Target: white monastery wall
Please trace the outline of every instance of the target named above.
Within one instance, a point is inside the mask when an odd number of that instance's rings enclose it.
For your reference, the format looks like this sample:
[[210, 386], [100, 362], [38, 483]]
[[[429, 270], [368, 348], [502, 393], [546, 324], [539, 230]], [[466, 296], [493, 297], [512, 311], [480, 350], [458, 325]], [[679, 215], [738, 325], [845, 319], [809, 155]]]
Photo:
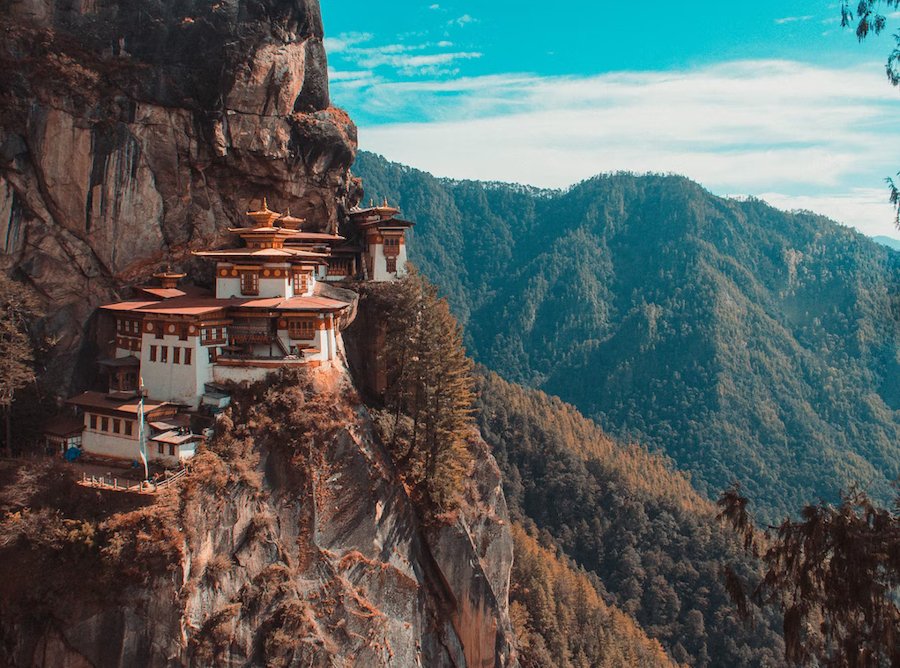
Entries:
[[[207, 349], [200, 346], [200, 339], [194, 336], [182, 341], [178, 336], [166, 334], [163, 338], [158, 338], [152, 333], [145, 333], [142, 340], [141, 363], [141, 372], [145, 387], [150, 397], [157, 400], [190, 405], [196, 409], [204, 390], [204, 384], [212, 380], [211, 366], [209, 362]], [[185, 351], [188, 347], [192, 351], [190, 364], [185, 364]], [[176, 364], [174, 351], [175, 347], [180, 348], [180, 363]], [[152, 346], [156, 346], [156, 361], [151, 361]], [[166, 348], [166, 358], [163, 362], [162, 348]]]

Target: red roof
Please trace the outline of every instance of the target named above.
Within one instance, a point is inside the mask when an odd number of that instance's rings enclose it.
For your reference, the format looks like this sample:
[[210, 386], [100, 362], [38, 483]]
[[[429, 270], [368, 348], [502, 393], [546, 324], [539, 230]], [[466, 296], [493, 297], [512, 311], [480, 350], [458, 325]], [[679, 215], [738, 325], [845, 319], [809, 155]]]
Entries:
[[124, 301], [102, 306], [101, 307], [102, 309], [110, 311], [132, 311], [142, 309], [142, 308], [155, 305], [159, 303], [158, 301]]
[[213, 297], [182, 297], [156, 302], [125, 302], [103, 306], [103, 309], [111, 311], [128, 311], [141, 314], [203, 316], [225, 309], [236, 308], [263, 309], [285, 311], [338, 311], [350, 306], [345, 302], [319, 297], [295, 297], [288, 299], [282, 297], [268, 298], [245, 298], [217, 299]]
[[317, 232], [305, 232], [301, 231], [296, 233], [295, 235], [286, 240], [288, 244], [296, 240], [313, 240], [336, 241], [344, 240], [345, 238], [339, 235]]
[[280, 298], [267, 298], [247, 300], [233, 300], [236, 306], [243, 308], [256, 308], [283, 311], [304, 311], [308, 312], [331, 311], [338, 311], [348, 307], [347, 303], [331, 299], [319, 297], [295, 297], [286, 299]]
[[[136, 396], [116, 394], [108, 394], [92, 391], [88, 391], [67, 400], [68, 403], [82, 408], [108, 410], [137, 416], [141, 399]], [[171, 404], [150, 399], [144, 399], [144, 405], [143, 409], [144, 415], [164, 407], [171, 406]]]
[[140, 292], [145, 293], [148, 295], [158, 297], [161, 299], [166, 299], [184, 296], [188, 294], [181, 289], [175, 288], [147, 287], [140, 286], [135, 289]]
[[327, 255], [290, 247], [278, 249], [274, 248], [252, 249], [248, 248], [236, 249], [228, 249], [212, 251], [193, 251], [192, 254], [201, 257], [228, 259], [239, 259], [244, 258], [254, 260], [264, 260], [268, 259], [287, 260], [294, 258], [325, 258]]
[[415, 224], [410, 221], [408, 221], [393, 217], [391, 218], [381, 219], [358, 223], [358, 227], [364, 229], [372, 227], [383, 228], [412, 228]]
[[43, 433], [54, 436], [67, 437], [83, 432], [85, 428], [84, 419], [68, 416], [59, 416], [48, 421], [44, 428]]

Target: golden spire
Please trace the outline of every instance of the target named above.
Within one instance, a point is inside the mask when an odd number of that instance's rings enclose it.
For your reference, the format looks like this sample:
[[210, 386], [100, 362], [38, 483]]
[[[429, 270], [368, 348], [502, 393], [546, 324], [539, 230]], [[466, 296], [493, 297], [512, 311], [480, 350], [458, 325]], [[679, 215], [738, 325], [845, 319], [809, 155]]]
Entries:
[[286, 214], [277, 220], [280, 227], [292, 230], [298, 230], [305, 221], [304, 219], [291, 216], [290, 209], [289, 207]]
[[268, 227], [272, 225], [275, 220], [282, 216], [281, 214], [269, 209], [267, 203], [267, 199], [264, 195], [262, 199], [262, 208], [258, 211], [247, 212], [248, 217], [250, 217], [258, 227]]

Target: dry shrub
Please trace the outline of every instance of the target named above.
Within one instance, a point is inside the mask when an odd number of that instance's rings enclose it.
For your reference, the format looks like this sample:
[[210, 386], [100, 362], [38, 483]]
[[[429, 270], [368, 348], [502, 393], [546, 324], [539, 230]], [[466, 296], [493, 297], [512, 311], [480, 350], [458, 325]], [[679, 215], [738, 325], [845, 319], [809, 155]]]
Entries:
[[293, 664], [296, 652], [307, 639], [318, 635], [312, 612], [305, 602], [295, 599], [282, 604], [275, 612], [270, 620], [264, 636], [263, 645], [267, 666], [288, 666]]
[[223, 574], [227, 573], [231, 569], [233, 562], [229, 556], [220, 553], [213, 556], [207, 563], [204, 570], [204, 579], [210, 584], [217, 582]]
[[224, 661], [224, 656], [230, 645], [233, 637], [233, 624], [241, 609], [241, 603], [233, 603], [225, 606], [211, 616], [191, 640], [191, 647], [193, 659], [192, 665], [208, 666], [221, 665]]
[[106, 544], [102, 549], [103, 557], [124, 576], [144, 578], [174, 569], [180, 563], [181, 553], [184, 538], [178, 528], [178, 498], [172, 489], [158, 495], [157, 504], [131, 512], [115, 515], [100, 526], [107, 536]]

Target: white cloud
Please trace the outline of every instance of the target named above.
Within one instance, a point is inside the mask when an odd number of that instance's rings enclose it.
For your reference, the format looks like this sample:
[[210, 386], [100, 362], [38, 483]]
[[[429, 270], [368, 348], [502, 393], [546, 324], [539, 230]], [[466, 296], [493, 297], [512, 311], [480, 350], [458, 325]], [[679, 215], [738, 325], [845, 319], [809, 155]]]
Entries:
[[739, 61], [679, 72], [620, 72], [591, 77], [541, 77], [525, 74], [399, 82], [381, 81], [372, 86], [334, 86], [334, 100], [343, 105], [357, 95], [364, 100], [365, 116], [359, 117], [361, 146], [442, 176], [523, 182], [546, 187], [563, 187], [598, 173], [621, 170], [683, 173], [718, 193], [765, 193], [781, 206], [816, 210], [870, 231], [890, 234], [892, 217], [880, 179], [900, 169], [900, 133], [892, 127], [897, 93], [883, 80], [878, 63], [854, 69], [835, 70], [789, 61]]
[[345, 33], [335, 37], [325, 37], [324, 44], [327, 53], [331, 55], [336, 55], [345, 52], [359, 44], [371, 41], [375, 37], [370, 33]]
[[[453, 42], [443, 40], [436, 43], [408, 43], [402, 42], [372, 46], [367, 46], [375, 37], [368, 33], [341, 34], [335, 38], [326, 38], [326, 48], [330, 54], [345, 62], [370, 73], [379, 68], [387, 67], [404, 76], [444, 76], [457, 73], [453, 66], [457, 61], [476, 59], [482, 57], [481, 52], [465, 51], [452, 51], [439, 50], [453, 47]], [[331, 80], [339, 84], [341, 78]]]
[[872, 236], [882, 235], [896, 237], [898, 233], [891, 223], [894, 218], [895, 213], [888, 199], [887, 189], [863, 188], [853, 188], [847, 192], [835, 194], [790, 196], [779, 193], [761, 193], [757, 196], [778, 208], [790, 211], [795, 210], [806, 210], [818, 213], [853, 226], [865, 234]]
[[464, 27], [469, 24], [477, 22], [477, 19], [468, 14], [465, 14], [457, 18], [450, 20], [447, 25], [455, 25], [459, 27]]
[[781, 25], [798, 22], [805, 22], [815, 18], [811, 15], [804, 15], [802, 16], [790, 16], [778, 18], [777, 17], [774, 21], [776, 24]]

